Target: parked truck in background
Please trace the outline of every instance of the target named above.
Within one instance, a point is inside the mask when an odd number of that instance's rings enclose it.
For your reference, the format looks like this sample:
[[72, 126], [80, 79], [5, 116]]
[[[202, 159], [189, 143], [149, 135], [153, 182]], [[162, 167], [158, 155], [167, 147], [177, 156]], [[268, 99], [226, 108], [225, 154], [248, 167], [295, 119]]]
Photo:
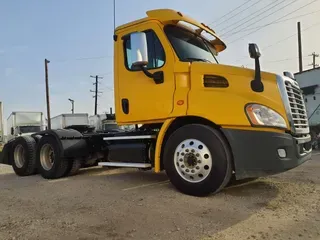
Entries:
[[61, 114], [52, 118], [51, 119], [51, 128], [54, 129], [63, 129], [68, 128], [74, 126], [72, 127], [80, 126], [89, 125], [89, 117], [87, 113], [78, 113], [72, 114], [64, 113], [66, 114]]
[[[259, 59], [261, 55], [256, 44], [249, 44], [249, 56], [255, 60], [255, 70], [220, 64], [217, 60], [217, 55], [226, 49], [226, 45], [211, 28], [177, 11], [165, 9], [147, 11], [147, 17], [117, 27], [114, 33], [114, 88], [116, 120], [119, 125], [143, 124], [134, 131], [113, 133], [105, 132], [82, 133], [73, 129], [48, 130], [35, 133], [33, 137], [41, 136], [40, 142], [23, 136], [5, 145], [3, 157], [0, 162], [12, 165], [18, 175], [30, 175], [38, 171], [43, 178], [52, 179], [60, 178], [68, 175], [74, 162], [95, 159], [103, 166], [131, 167], [148, 169], [152, 168], [157, 173], [165, 170], [172, 184], [183, 193], [200, 196], [218, 192], [226, 186], [232, 178], [241, 179], [264, 176], [283, 172], [296, 167], [309, 159], [312, 151], [306, 110], [301, 91], [292, 74], [286, 73], [279, 75], [261, 71]], [[16, 160], [20, 158], [25, 162], [21, 167], [16, 166]], [[24, 149], [24, 155], [19, 156], [19, 149]]]
[[115, 119], [115, 114], [111, 114], [105, 113], [107, 114], [101, 114], [89, 116], [89, 124], [94, 127], [96, 132], [117, 132], [122, 131], [122, 129], [117, 123]]
[[30, 112], [18, 111], [16, 112], [12, 112], [8, 118], [7, 121], [7, 141], [9, 141], [16, 138], [20, 136], [25, 136], [33, 134], [43, 130], [45, 130], [44, 121], [42, 112]]

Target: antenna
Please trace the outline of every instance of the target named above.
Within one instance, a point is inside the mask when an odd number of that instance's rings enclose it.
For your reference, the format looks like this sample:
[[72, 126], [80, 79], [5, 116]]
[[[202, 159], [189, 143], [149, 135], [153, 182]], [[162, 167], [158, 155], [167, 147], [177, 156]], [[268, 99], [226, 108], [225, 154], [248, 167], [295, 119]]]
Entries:
[[114, 22], [114, 30], [115, 32], [115, 28], [116, 22], [115, 24], [116, 18], [116, 0], [113, 0], [113, 5], [114, 9], [113, 7]]

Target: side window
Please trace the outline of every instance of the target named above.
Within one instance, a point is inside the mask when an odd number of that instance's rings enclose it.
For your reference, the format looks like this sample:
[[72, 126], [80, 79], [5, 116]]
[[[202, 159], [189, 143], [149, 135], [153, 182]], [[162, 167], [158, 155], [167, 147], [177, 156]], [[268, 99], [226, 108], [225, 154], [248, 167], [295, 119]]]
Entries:
[[[146, 30], [148, 31], [145, 31], [147, 39], [148, 55], [148, 62], [147, 69], [152, 69], [159, 68], [163, 66], [165, 62], [165, 53], [162, 45], [159, 39], [155, 33], [155, 32], [151, 30]], [[126, 39], [124, 44], [125, 48], [125, 56], [126, 66], [128, 69], [132, 69], [131, 50], [131, 46], [130, 39]]]

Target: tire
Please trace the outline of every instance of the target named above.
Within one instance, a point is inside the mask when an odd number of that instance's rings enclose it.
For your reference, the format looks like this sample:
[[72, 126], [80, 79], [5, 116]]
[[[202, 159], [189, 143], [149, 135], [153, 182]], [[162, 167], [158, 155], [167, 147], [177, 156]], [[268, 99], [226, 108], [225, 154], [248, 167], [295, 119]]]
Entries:
[[54, 137], [50, 136], [43, 136], [38, 144], [37, 151], [37, 167], [39, 172], [43, 178], [48, 179], [55, 179], [63, 177], [67, 172], [69, 164], [68, 160], [64, 159], [62, 156], [59, 145], [57, 141]]
[[36, 167], [36, 143], [34, 139], [30, 136], [25, 136], [21, 137], [18, 137], [14, 142], [12, 150], [12, 166], [15, 173], [19, 176], [27, 176], [35, 174], [37, 170]]
[[190, 124], [179, 128], [170, 136], [165, 145], [164, 153], [163, 155], [164, 167], [171, 182], [178, 190], [186, 194], [196, 196], [204, 196], [212, 193], [216, 193], [223, 189], [229, 182], [232, 174], [232, 156], [228, 145], [222, 134], [217, 130], [205, 125], [197, 124]]
[[32, 137], [35, 139], [36, 143], [39, 143], [40, 139], [41, 141], [42, 136], [40, 135], [36, 135]]
[[68, 176], [72, 176], [76, 175], [79, 171], [81, 167], [82, 163], [80, 159], [74, 159], [73, 161], [69, 162], [68, 171], [67, 169], [66, 175]]

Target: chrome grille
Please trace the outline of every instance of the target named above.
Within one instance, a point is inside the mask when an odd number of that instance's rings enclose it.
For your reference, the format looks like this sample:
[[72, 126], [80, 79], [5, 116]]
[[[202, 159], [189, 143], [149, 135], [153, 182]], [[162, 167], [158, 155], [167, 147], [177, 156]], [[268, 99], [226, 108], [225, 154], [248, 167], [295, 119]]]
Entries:
[[297, 86], [295, 86], [292, 82], [288, 81], [285, 81], [285, 87], [287, 94], [292, 118], [293, 126], [297, 133], [298, 132], [302, 132], [309, 131], [308, 120], [306, 109], [304, 102], [304, 100], [301, 89]]

